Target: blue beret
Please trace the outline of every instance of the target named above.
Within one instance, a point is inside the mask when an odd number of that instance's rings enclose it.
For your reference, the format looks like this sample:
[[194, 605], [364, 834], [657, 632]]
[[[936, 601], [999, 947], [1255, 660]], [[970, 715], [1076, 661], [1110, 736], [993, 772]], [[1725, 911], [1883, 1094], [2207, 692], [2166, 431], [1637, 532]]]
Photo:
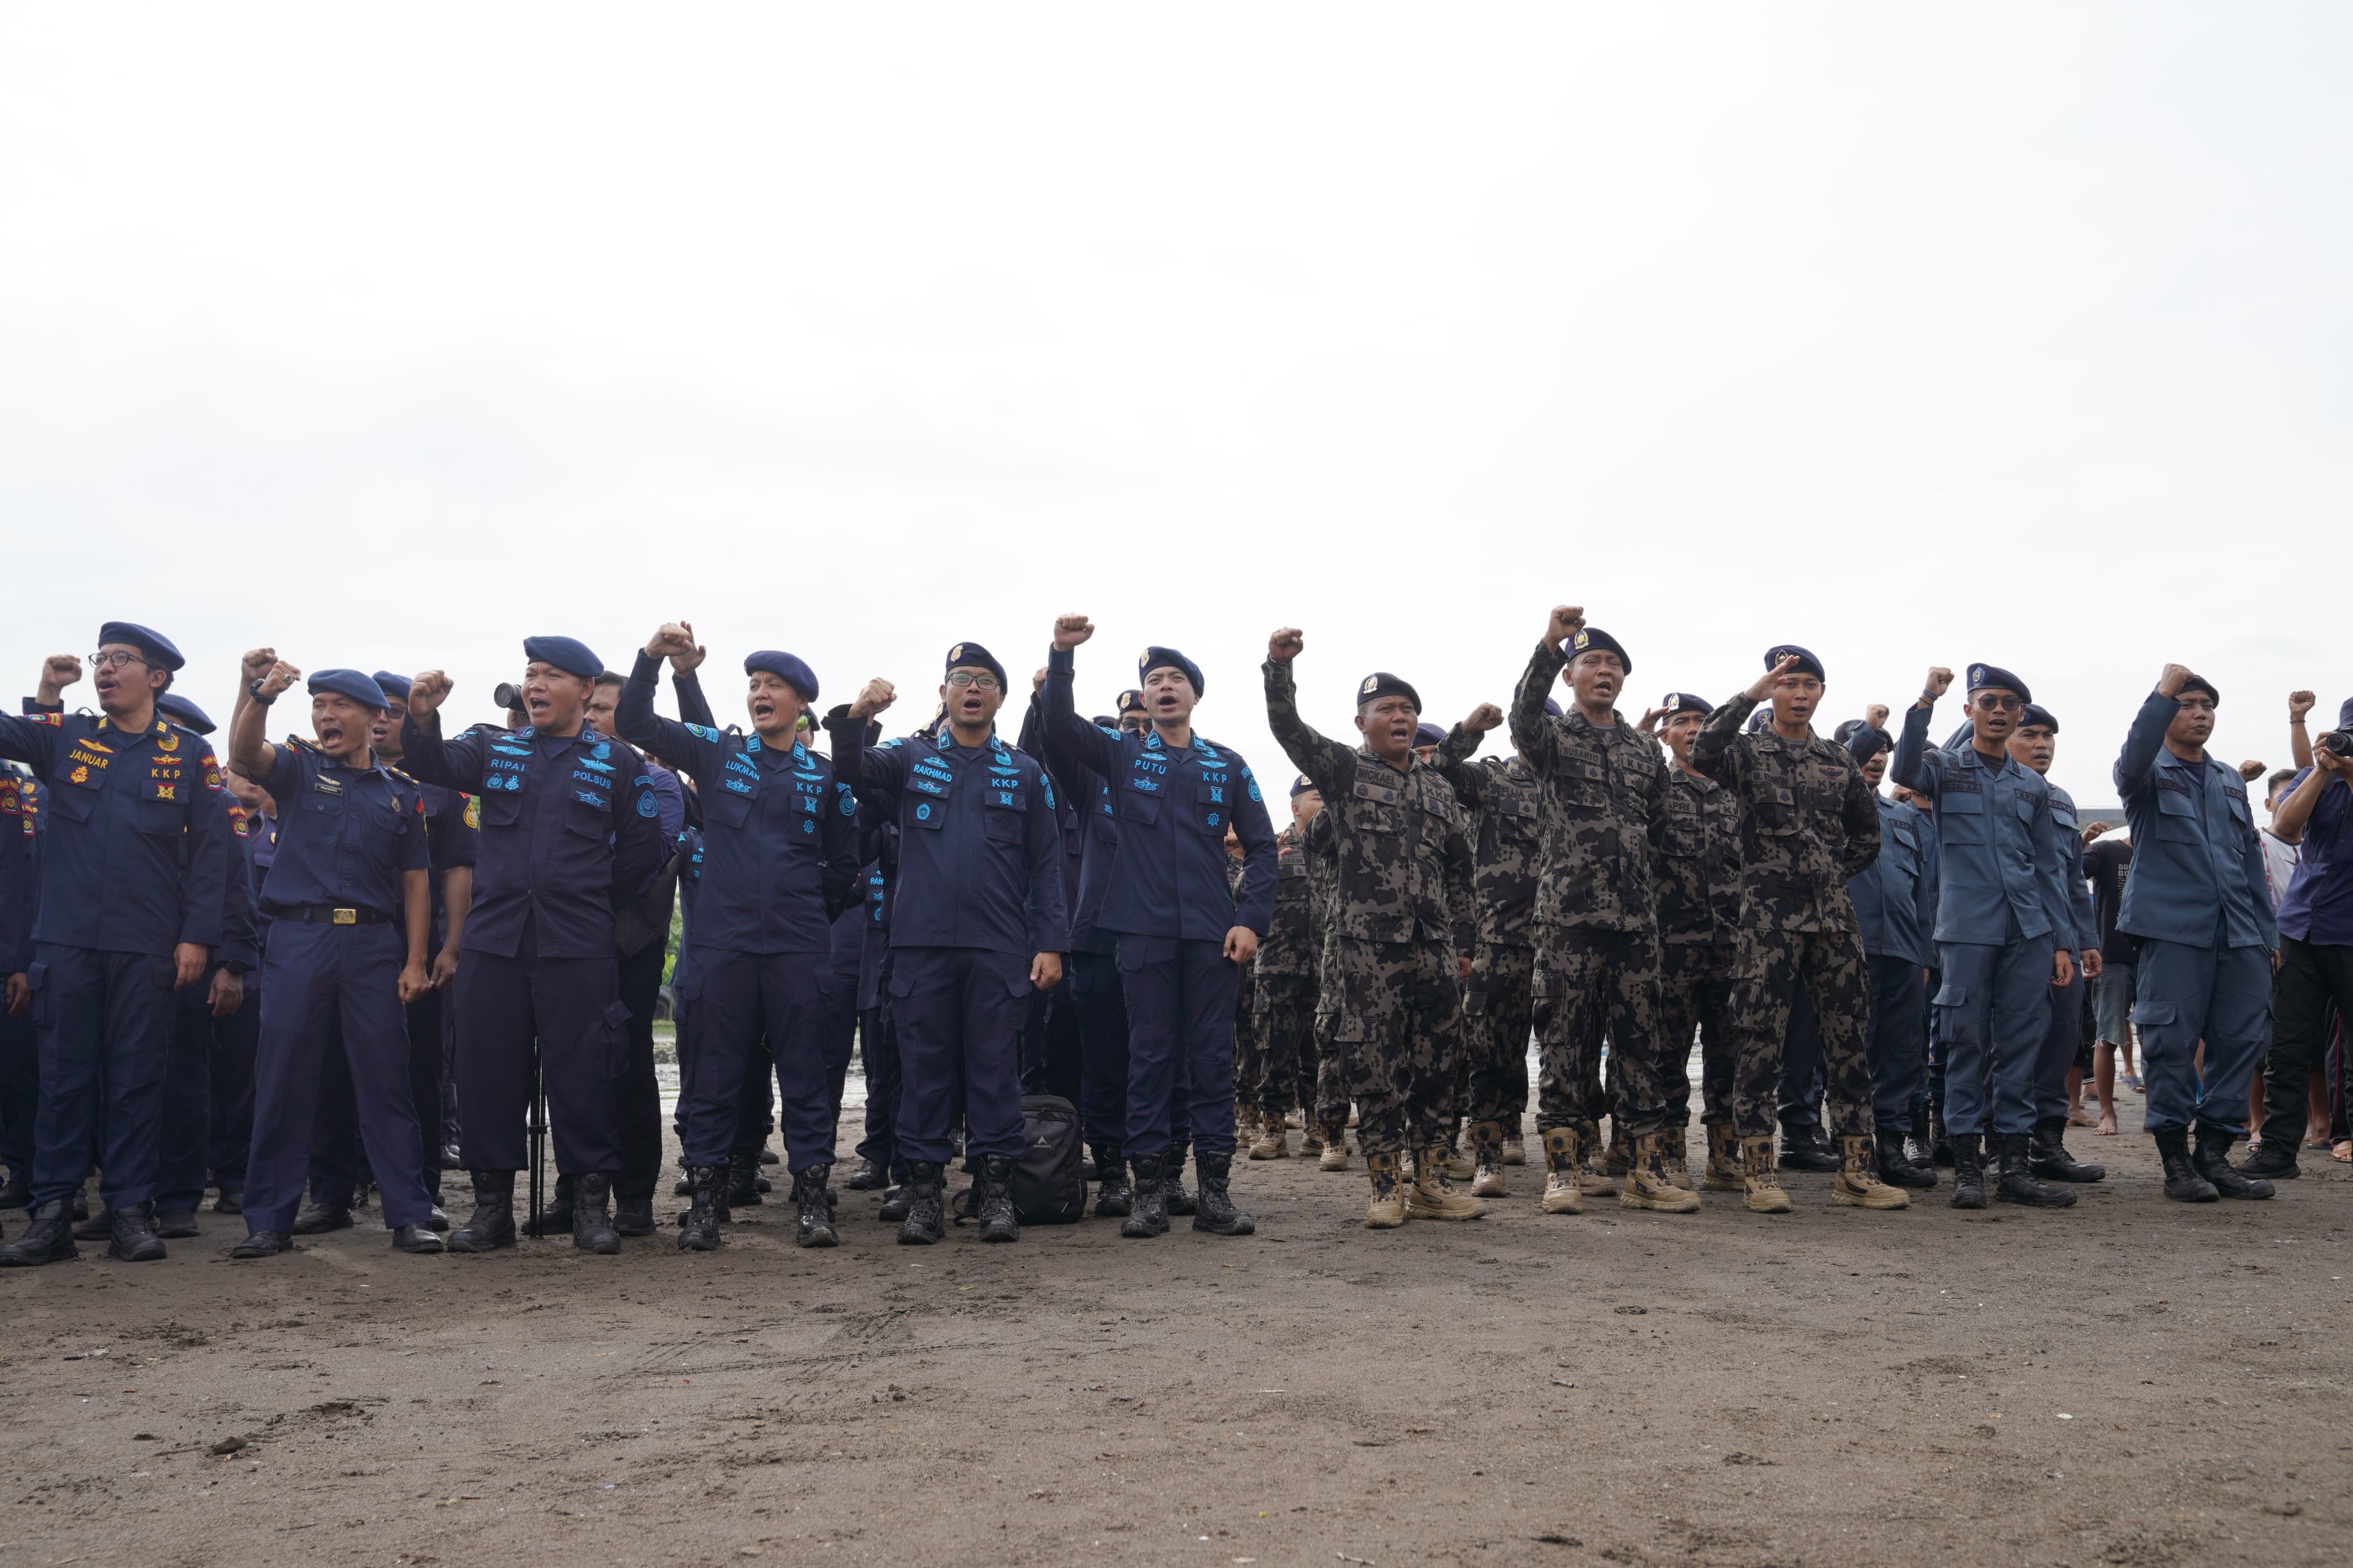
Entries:
[[1299, 774], [1290, 788], [1290, 796], [1295, 798], [1302, 794], [1314, 791], [1317, 787], [1305, 774]]
[[1753, 734], [1762, 731], [1770, 721], [1772, 710], [1768, 704], [1759, 705], [1751, 714], [1744, 726], [1744, 732]]
[[1581, 628], [1570, 638], [1567, 651], [1571, 661], [1579, 654], [1589, 651], [1607, 651], [1616, 655], [1625, 673], [1630, 674], [1631, 667], [1630, 659], [1622, 646], [1609, 634], [1597, 627], [1586, 626]]
[[527, 637], [522, 643], [526, 662], [543, 662], [564, 672], [592, 680], [601, 676], [605, 668], [603, 662], [580, 641], [567, 637]]
[[763, 671], [776, 675], [796, 689], [806, 703], [817, 702], [819, 689], [818, 679], [804, 661], [789, 653], [777, 650], [760, 650], [747, 656], [744, 662], [745, 676]]
[[1155, 645], [1145, 648], [1138, 660], [1138, 679], [1141, 683], [1155, 668], [1173, 667], [1183, 672], [1191, 683], [1198, 698], [1205, 694], [1204, 678], [1198, 665], [1178, 650]]
[[2040, 705], [2030, 702], [2025, 705], [2020, 722], [2020, 728], [2037, 726], [2046, 728], [2054, 735], [2058, 732], [2059, 724], [2054, 715]]
[[[1894, 739], [1883, 729], [1868, 726], [1862, 719], [1850, 719], [1841, 721], [1835, 728], [1832, 735], [1835, 742], [1847, 749], [1859, 763], [1868, 760], [1881, 751], [1893, 751]], [[1856, 745], [1859, 737], [1866, 743]]]
[[1544, 702], [1544, 711], [1547, 716], [1557, 718], [1565, 716], [1564, 711], [1558, 703], [1548, 697]]
[[149, 628], [132, 623], [109, 620], [99, 630], [99, 643], [101, 647], [110, 644], [128, 644], [137, 648], [152, 666], [170, 671], [179, 670], [185, 663], [182, 654], [169, 639]]
[[2341, 729], [2353, 728], [2353, 699], [2348, 699], [2340, 706], [2337, 721], [2337, 727]]
[[1979, 663], [1970, 666], [1968, 673], [1967, 690], [1971, 693], [1983, 689], [2005, 689], [2015, 693], [2023, 703], [2031, 703], [2031, 690], [2016, 674], [1999, 667]]
[[1687, 712], [1705, 715], [1713, 710], [1713, 704], [1694, 694], [1678, 691], [1665, 693], [1659, 705], [1664, 715], [1671, 716]]
[[156, 697], [155, 707], [162, 715], [174, 723], [201, 734], [208, 734], [214, 731], [216, 725], [197, 704], [176, 692], [167, 691]]
[[1092, 718], [1091, 721], [1099, 728], [1109, 730], [1116, 729], [1118, 725], [1117, 717], [1111, 715], [1096, 715]]
[[1132, 712], [1142, 710], [1143, 694], [1140, 690], [1131, 689], [1121, 692], [1117, 697], [1115, 704], [1116, 712], [1123, 717]]
[[1357, 702], [1359, 709], [1389, 694], [1407, 697], [1418, 712], [1422, 707], [1417, 690], [1409, 683], [1389, 672], [1378, 671], [1364, 678], [1357, 689]]
[[1003, 665], [982, 646], [975, 642], [960, 642], [948, 650], [943, 672], [961, 667], [986, 668], [995, 675], [1001, 690], [1008, 689], [1008, 679]]
[[1797, 660], [1791, 674], [1810, 674], [1826, 682], [1826, 672], [1820, 661], [1809, 650], [1799, 646], [1784, 644], [1776, 646], [1766, 652], [1763, 662], [1766, 668], [1769, 670], [1784, 658], [1794, 656]]
[[373, 678], [388, 698], [406, 701], [410, 694], [412, 684], [412, 678], [380, 669], [373, 673]]
[[1417, 747], [1440, 745], [1446, 740], [1447, 731], [1432, 723], [1424, 721], [1418, 724], [1413, 743]]
[[331, 668], [314, 672], [308, 677], [307, 689], [314, 695], [332, 692], [342, 695], [372, 709], [388, 708], [388, 700], [383, 689], [373, 678], [353, 668]]

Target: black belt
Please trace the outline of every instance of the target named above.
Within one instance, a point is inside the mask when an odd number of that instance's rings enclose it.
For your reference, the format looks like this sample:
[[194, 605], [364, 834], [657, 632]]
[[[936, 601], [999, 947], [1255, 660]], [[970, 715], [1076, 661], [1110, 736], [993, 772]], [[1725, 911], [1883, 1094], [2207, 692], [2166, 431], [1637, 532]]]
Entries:
[[326, 923], [337, 925], [364, 925], [390, 923], [391, 918], [366, 908], [320, 906], [270, 907], [269, 911], [273, 919], [299, 923]]

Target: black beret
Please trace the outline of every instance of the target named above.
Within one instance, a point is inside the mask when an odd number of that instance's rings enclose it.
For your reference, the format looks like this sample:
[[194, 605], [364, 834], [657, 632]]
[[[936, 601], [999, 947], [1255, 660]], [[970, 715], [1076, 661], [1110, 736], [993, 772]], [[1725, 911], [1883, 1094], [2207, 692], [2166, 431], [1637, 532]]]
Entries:
[[1663, 714], [1669, 716], [1688, 712], [1704, 715], [1712, 711], [1714, 705], [1697, 695], [1686, 692], [1672, 691], [1663, 696], [1659, 705]]
[[1570, 638], [1566, 651], [1572, 662], [1577, 656], [1588, 651], [1607, 651], [1616, 655], [1625, 673], [1630, 674], [1631, 667], [1630, 659], [1620, 643], [1606, 631], [1589, 626], [1581, 628]]
[[523, 649], [527, 662], [545, 663], [564, 672], [593, 681], [604, 673], [605, 665], [584, 643], [567, 637], [542, 636], [525, 637]]
[[2058, 721], [2048, 710], [2038, 704], [2028, 702], [2024, 708], [2019, 724], [2021, 729], [2031, 726], [2039, 726], [2046, 729], [2055, 735], [2059, 730]]
[[1424, 721], [1418, 724], [1413, 743], [1415, 747], [1440, 745], [1446, 740], [1447, 731], [1432, 723]]
[[1176, 668], [1184, 673], [1191, 683], [1198, 698], [1205, 694], [1204, 679], [1198, 664], [1177, 650], [1155, 645], [1145, 649], [1138, 660], [1138, 679], [1141, 683], [1155, 668], [1166, 667]]
[[1123, 717], [1132, 712], [1141, 711], [1143, 703], [1143, 693], [1137, 689], [1131, 689], [1121, 692], [1115, 700], [1115, 711]]
[[790, 653], [772, 649], [756, 651], [745, 658], [744, 666], [746, 676], [758, 672], [767, 672], [775, 675], [794, 688], [806, 703], [815, 703], [818, 700], [819, 688], [817, 678], [804, 661]]
[[1302, 794], [1314, 791], [1318, 788], [1305, 774], [1299, 774], [1289, 790], [1291, 797], [1295, 798]]
[[1008, 679], [1004, 667], [987, 649], [976, 642], [960, 642], [948, 650], [943, 672], [961, 667], [986, 668], [995, 675], [1001, 690], [1008, 689]]
[[2215, 705], [2219, 706], [2219, 691], [2203, 677], [2193, 674], [2185, 682], [2182, 689], [2183, 694], [2192, 691], [2203, 691]]
[[99, 633], [99, 643], [101, 647], [110, 644], [127, 644], [137, 648], [152, 666], [170, 671], [179, 670], [185, 663], [183, 656], [169, 639], [147, 627], [124, 621], [110, 621], [102, 624]]
[[1402, 695], [1409, 700], [1418, 712], [1421, 705], [1417, 690], [1409, 683], [1388, 672], [1377, 671], [1367, 676], [1360, 682], [1356, 695], [1359, 708], [1389, 695]]
[[1776, 646], [1766, 652], [1763, 662], [1766, 668], [1770, 670], [1784, 658], [1794, 657], [1797, 662], [1790, 673], [1808, 674], [1826, 682], [1826, 672], [1820, 661], [1809, 650], [1799, 646], [1784, 644]]
[[2014, 692], [2023, 703], [2031, 703], [2031, 694], [2026, 684], [2016, 674], [1999, 667], [1980, 663], [1970, 665], [1966, 689], [1972, 694], [1980, 689], [2002, 689]]

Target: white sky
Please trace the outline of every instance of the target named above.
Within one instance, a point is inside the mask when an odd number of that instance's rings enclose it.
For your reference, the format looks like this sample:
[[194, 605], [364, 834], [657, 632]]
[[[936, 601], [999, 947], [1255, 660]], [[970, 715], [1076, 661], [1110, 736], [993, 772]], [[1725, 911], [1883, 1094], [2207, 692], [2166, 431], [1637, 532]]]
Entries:
[[301, 665], [449, 668], [455, 716], [483, 717], [529, 631], [576, 634], [617, 668], [665, 616], [698, 624], [724, 718], [743, 651], [780, 645], [808, 658], [834, 702], [879, 672], [924, 717], [946, 644], [973, 637], [1026, 673], [1065, 608], [1094, 616], [1081, 700], [1104, 709], [1147, 640], [1184, 647], [1208, 674], [1199, 726], [1282, 782], [1257, 683], [1268, 630], [1299, 624], [1310, 718], [1345, 731], [1354, 682], [1376, 666], [1412, 679], [1441, 722], [1508, 692], [1553, 602], [1578, 602], [1633, 653], [1629, 717], [1669, 687], [1725, 698], [1778, 639], [1810, 645], [1831, 668], [1830, 719], [1912, 697], [1926, 664], [2006, 663], [2063, 719], [2058, 780], [2097, 805], [2128, 717], [2168, 658], [2206, 671], [2224, 691], [2219, 754], [2284, 761], [2284, 693], [2315, 686], [2325, 720], [2353, 688], [2344, 623], [2353, 241], [2353, 11], [2336, 5], [1268, 7], [629, 8], [12, 7], [0, 15], [0, 696], [114, 615], [157, 625], [191, 656], [182, 689], [225, 717], [239, 650], [267, 640]]

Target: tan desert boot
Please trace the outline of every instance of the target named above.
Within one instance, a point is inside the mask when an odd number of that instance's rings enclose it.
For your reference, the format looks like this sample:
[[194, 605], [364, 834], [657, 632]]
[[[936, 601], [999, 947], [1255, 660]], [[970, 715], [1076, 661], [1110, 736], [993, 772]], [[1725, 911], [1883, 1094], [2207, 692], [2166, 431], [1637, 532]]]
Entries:
[[1753, 1213], [1772, 1214], [1791, 1212], [1793, 1205], [1787, 1192], [1779, 1185], [1775, 1175], [1773, 1137], [1739, 1138], [1738, 1142], [1744, 1173], [1744, 1206]]
[[1278, 1117], [1261, 1121], [1260, 1136], [1249, 1146], [1249, 1158], [1254, 1161], [1287, 1158], [1289, 1154], [1288, 1133], [1282, 1119]]
[[1672, 1213], [1695, 1212], [1702, 1205], [1696, 1192], [1673, 1184], [1665, 1166], [1664, 1134], [1652, 1132], [1634, 1138], [1630, 1164], [1620, 1195], [1622, 1207]]
[[1473, 1196], [1506, 1196], [1508, 1193], [1501, 1164], [1503, 1147], [1503, 1123], [1496, 1121], [1475, 1121], [1470, 1126], [1469, 1138], [1474, 1159], [1474, 1168], [1471, 1189]]
[[1329, 1172], [1344, 1171], [1348, 1168], [1348, 1151], [1345, 1132], [1344, 1128], [1327, 1125], [1324, 1128], [1323, 1147], [1318, 1162], [1320, 1170]]
[[1841, 1147], [1841, 1167], [1833, 1184], [1832, 1205], [1859, 1206], [1873, 1209], [1901, 1209], [1910, 1206], [1908, 1192], [1882, 1182], [1876, 1173], [1875, 1146], [1873, 1137], [1842, 1136], [1838, 1140]]
[[1474, 1220], [1483, 1216], [1486, 1205], [1459, 1190], [1453, 1184], [1447, 1150], [1433, 1147], [1418, 1152], [1416, 1162], [1417, 1176], [1408, 1192], [1407, 1209], [1413, 1217], [1446, 1220]]
[[1323, 1142], [1318, 1126], [1310, 1122], [1303, 1130], [1300, 1152], [1303, 1157], [1313, 1157], [1320, 1154], [1323, 1148]]
[[1668, 1177], [1674, 1185], [1686, 1191], [1695, 1191], [1688, 1156], [1687, 1127], [1681, 1125], [1671, 1125], [1661, 1131], [1662, 1164]]
[[[1517, 1131], [1507, 1131], [1503, 1142], [1502, 1164], [1508, 1166], [1520, 1166], [1525, 1163], [1524, 1140]], [[1506, 1125], [1516, 1128], [1516, 1121]]]
[[1577, 1155], [1578, 1141], [1574, 1128], [1553, 1128], [1543, 1132], [1542, 1139], [1547, 1172], [1546, 1184], [1540, 1205], [1542, 1212], [1555, 1214], [1582, 1213], [1584, 1190], [1579, 1179]]
[[1617, 1118], [1613, 1113], [1610, 1131], [1606, 1147], [1600, 1158], [1599, 1168], [1602, 1174], [1613, 1182], [1624, 1176], [1631, 1167], [1631, 1154]]
[[1701, 1184], [1704, 1191], [1741, 1192], [1745, 1190], [1744, 1173], [1737, 1143], [1729, 1126], [1722, 1123], [1708, 1123], [1705, 1128], [1709, 1147], [1706, 1171]]
[[1403, 1226], [1408, 1218], [1409, 1209], [1399, 1169], [1399, 1155], [1393, 1153], [1366, 1155], [1366, 1164], [1374, 1193], [1364, 1221], [1367, 1228], [1392, 1228]]

